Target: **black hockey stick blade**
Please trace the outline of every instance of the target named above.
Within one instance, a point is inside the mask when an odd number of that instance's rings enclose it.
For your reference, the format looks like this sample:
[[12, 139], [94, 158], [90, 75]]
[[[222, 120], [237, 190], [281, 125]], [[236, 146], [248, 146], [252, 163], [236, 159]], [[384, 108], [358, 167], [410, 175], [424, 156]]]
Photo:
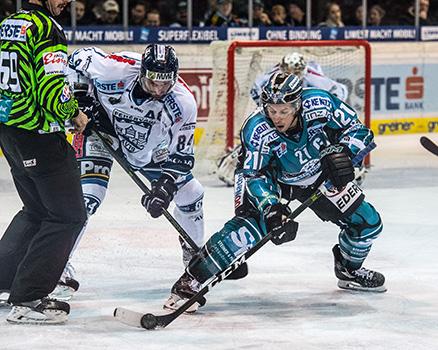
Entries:
[[[122, 308], [116, 308], [114, 312], [114, 317], [123, 323], [129, 325], [136, 327], [141, 327], [149, 330], [166, 327], [195, 303], [197, 302], [201, 304], [205, 303], [204, 295], [208, 293], [214, 286], [222, 281], [240, 266], [245, 263], [247, 259], [255, 253], [271, 239], [271, 233], [268, 233], [265, 237], [245, 253], [226, 269], [223, 271], [217, 274], [199, 291], [176, 310], [170, 313], [164, 315], [142, 314]], [[305, 209], [315, 202], [321, 195], [321, 192], [319, 189], [296, 209], [292, 212], [290, 217], [294, 218], [300, 214]]]
[[431, 140], [427, 137], [423, 136], [420, 138], [420, 142], [423, 147], [430, 152], [435, 155], [438, 156], [438, 145], [436, 144]]
[[159, 328], [164, 328], [179, 316], [186, 311], [189, 307], [197, 302], [202, 306], [206, 303], [206, 299], [203, 297], [210, 289], [210, 283], [202, 289], [199, 292], [186, 302], [178, 309], [167, 314], [160, 315], [156, 315], [149, 313], [143, 314], [143, 313], [134, 311], [121, 307], [116, 308], [113, 314], [116, 319], [129, 326], [151, 330]]

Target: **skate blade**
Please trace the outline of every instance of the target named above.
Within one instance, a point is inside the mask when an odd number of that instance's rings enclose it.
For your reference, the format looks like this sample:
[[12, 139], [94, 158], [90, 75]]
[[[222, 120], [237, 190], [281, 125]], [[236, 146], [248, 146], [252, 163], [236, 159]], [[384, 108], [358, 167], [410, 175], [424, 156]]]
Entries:
[[[37, 313], [33, 311], [27, 311], [20, 312], [22, 308], [18, 307], [14, 307], [16, 310], [12, 310], [6, 319], [6, 321], [12, 324], [21, 324], [44, 325], [53, 325], [64, 324], [68, 319], [68, 315], [65, 311], [57, 310], [46, 310], [41, 313]], [[27, 307], [22, 309], [28, 309]]]
[[350, 281], [348, 281], [338, 280], [338, 287], [342, 289], [357, 291], [365, 292], [378, 293], [382, 293], [387, 291], [387, 288], [383, 285], [378, 287], [370, 288], [364, 287], [354, 282]]

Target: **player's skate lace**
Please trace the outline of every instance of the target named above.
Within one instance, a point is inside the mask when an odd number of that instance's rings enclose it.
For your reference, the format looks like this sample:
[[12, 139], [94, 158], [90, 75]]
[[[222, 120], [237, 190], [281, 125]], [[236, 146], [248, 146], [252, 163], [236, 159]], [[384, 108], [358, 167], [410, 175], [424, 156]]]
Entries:
[[361, 267], [360, 269], [354, 271], [353, 273], [358, 277], [364, 278], [365, 279], [372, 280], [375, 273], [374, 272], [374, 271], [369, 270], [365, 268]]
[[345, 289], [376, 292], [386, 292], [386, 287], [384, 286], [385, 278], [382, 274], [376, 271], [370, 270], [363, 267], [355, 270], [346, 268], [342, 263], [343, 259], [340, 250], [339, 245], [335, 245], [333, 248], [333, 252], [335, 259], [335, 274], [338, 279], [338, 287]]

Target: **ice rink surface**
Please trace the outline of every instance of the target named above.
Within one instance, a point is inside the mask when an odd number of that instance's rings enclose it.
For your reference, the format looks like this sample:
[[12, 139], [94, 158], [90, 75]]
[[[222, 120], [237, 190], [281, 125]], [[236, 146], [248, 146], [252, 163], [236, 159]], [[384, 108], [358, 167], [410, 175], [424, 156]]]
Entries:
[[[163, 301], [168, 297], [170, 287], [182, 272], [181, 254], [176, 232], [165, 219], [151, 220], [139, 203], [140, 193], [136, 186], [118, 166], [114, 170], [107, 199], [94, 217], [74, 259], [74, 263], [81, 286], [71, 305], [72, 310], [68, 324], [60, 326], [20, 326], [6, 324], [7, 309], [0, 309], [0, 349], [63, 349], [117, 349], [121, 350], [146, 349], [378, 349], [438, 349], [438, 158], [424, 150], [418, 142], [420, 135], [377, 137], [378, 148], [373, 152], [373, 166], [363, 187], [367, 198], [382, 215], [384, 231], [376, 242], [364, 266], [380, 271], [386, 275], [388, 292], [383, 294], [369, 294], [341, 291], [336, 286], [331, 248], [337, 241], [338, 228], [332, 224], [320, 222], [312, 212], [306, 210], [298, 219], [301, 228], [295, 241], [279, 247], [268, 244], [249, 260], [250, 274], [243, 280], [222, 282], [207, 295], [207, 305], [196, 315], [183, 315], [165, 329], [150, 331], [127, 327], [112, 318], [113, 308], [120, 306], [139, 311], [160, 313]], [[205, 180], [205, 215], [207, 236], [219, 229], [232, 215], [233, 189], [223, 187], [213, 179]], [[21, 205], [13, 187], [4, 158], [0, 158], [0, 236]], [[429, 137], [438, 143], [438, 134]]]

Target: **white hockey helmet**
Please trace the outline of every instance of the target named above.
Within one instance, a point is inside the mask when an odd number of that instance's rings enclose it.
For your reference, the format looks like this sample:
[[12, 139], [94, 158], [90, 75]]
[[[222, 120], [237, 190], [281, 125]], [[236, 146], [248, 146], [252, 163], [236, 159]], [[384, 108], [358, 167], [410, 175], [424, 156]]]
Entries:
[[306, 67], [307, 67], [307, 63], [303, 55], [297, 52], [293, 52], [293, 53], [285, 55], [282, 59], [280, 66], [282, 70], [284, 73], [293, 74], [299, 76], [301, 79], [305, 73]]

